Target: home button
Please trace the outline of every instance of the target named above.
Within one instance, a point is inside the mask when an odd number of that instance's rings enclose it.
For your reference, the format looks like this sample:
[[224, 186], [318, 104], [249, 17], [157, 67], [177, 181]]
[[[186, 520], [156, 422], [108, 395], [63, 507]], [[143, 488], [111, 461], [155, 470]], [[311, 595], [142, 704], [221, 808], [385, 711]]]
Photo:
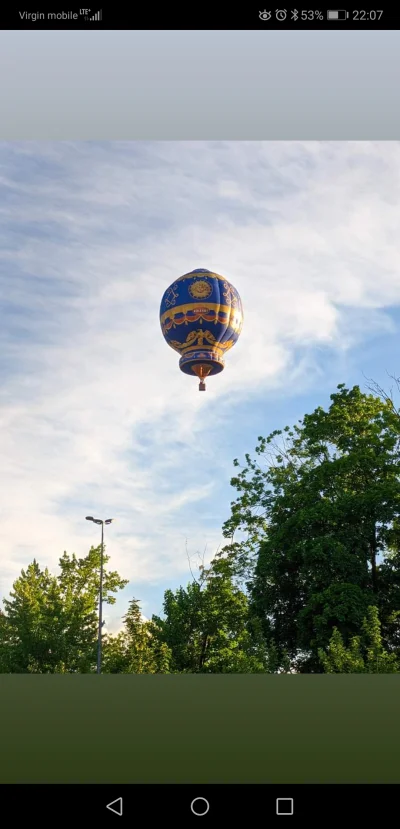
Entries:
[[194, 815], [199, 816], [203, 816], [207, 814], [210, 808], [210, 806], [208, 802], [205, 798], [201, 797], [197, 797], [192, 801], [191, 806], [191, 810]]

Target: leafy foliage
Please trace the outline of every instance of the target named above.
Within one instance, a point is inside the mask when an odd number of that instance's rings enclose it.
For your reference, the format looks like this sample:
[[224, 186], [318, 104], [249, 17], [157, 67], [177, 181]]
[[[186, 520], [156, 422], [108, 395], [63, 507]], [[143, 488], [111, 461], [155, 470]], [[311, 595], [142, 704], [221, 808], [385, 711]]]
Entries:
[[[332, 395], [328, 410], [319, 407], [292, 426], [258, 439], [254, 459], [247, 453], [244, 468], [234, 461], [237, 472], [230, 482], [238, 494], [223, 529], [227, 544], [206, 569], [204, 565], [188, 585], [164, 594], [163, 615], [143, 620], [137, 599], [132, 599], [119, 634], [103, 636], [103, 671], [107, 673], [185, 673], [354, 672], [390, 673], [399, 671], [400, 649], [400, 412], [378, 386], [378, 395], [363, 394], [357, 386], [348, 390], [342, 383]], [[59, 574], [55, 577], [35, 561], [18, 577], [0, 615], [0, 671], [23, 673], [86, 673], [95, 670], [97, 641], [100, 547], [94, 548], [82, 559], [64, 553], [59, 563]], [[104, 571], [104, 603], [114, 604], [116, 595], [127, 583], [115, 572]]]
[[[9, 599], [4, 600], [5, 614], [1, 616], [0, 633], [0, 664], [2, 672], [29, 673], [55, 673], [76, 672], [85, 673], [93, 670], [96, 662], [97, 630], [97, 613], [99, 586], [100, 548], [92, 547], [87, 556], [81, 559], [64, 553], [59, 563], [60, 575], [52, 576], [47, 569], [42, 570], [35, 560], [15, 582]], [[104, 602], [110, 604], [115, 602], [115, 593], [123, 588], [127, 582], [121, 579], [117, 573], [104, 571]], [[107, 565], [108, 557], [104, 555], [104, 561]]]
[[185, 589], [181, 587], [176, 592], [166, 591], [164, 603], [164, 618], [152, 617], [160, 638], [168, 647], [172, 655], [172, 668], [177, 673], [251, 673], [265, 672], [268, 660], [267, 649], [256, 621], [252, 630], [247, 597], [233, 584], [230, 562], [223, 558], [217, 558], [207, 570], [201, 566], [199, 580], [195, 580]]
[[232, 538], [237, 529], [246, 532], [245, 541], [230, 544], [228, 551], [238, 571], [247, 574], [252, 610], [260, 620], [267, 643], [275, 645], [278, 653], [289, 653], [293, 668], [302, 671], [321, 671], [318, 649], [326, 647], [335, 626], [346, 642], [359, 631], [372, 598], [381, 611], [384, 631], [388, 635], [387, 619], [391, 611], [399, 609], [400, 549], [399, 518], [400, 492], [399, 419], [388, 402], [362, 393], [357, 386], [348, 391], [342, 384], [332, 396], [329, 410], [317, 409], [292, 428], [274, 432], [267, 438], [259, 438], [255, 453], [268, 461], [265, 469], [247, 454], [245, 467], [231, 482], [240, 495], [232, 505], [231, 517], [224, 526], [225, 535]]
[[379, 619], [377, 607], [371, 606], [368, 610], [368, 615], [363, 622], [361, 636], [356, 636], [351, 639], [348, 648], [344, 643], [343, 638], [336, 626], [326, 651], [321, 649], [319, 654], [325, 673], [400, 673], [400, 661], [396, 654], [390, 653], [384, 649], [381, 632], [381, 625]]
[[127, 613], [124, 619], [124, 629], [115, 637], [108, 637], [105, 644], [104, 653], [104, 673], [133, 673], [137, 674], [152, 673], [170, 673], [171, 653], [167, 645], [161, 641], [158, 635], [158, 631], [153, 622], [143, 621], [137, 599], [132, 599]]

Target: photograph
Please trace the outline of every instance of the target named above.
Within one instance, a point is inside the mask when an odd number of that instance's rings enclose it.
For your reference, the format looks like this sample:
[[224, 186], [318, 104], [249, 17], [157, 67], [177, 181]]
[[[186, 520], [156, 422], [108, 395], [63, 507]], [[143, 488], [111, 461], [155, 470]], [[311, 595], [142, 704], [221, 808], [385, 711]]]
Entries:
[[0, 674], [400, 674], [400, 141], [146, 141], [4, 141], [0, 142], [1, 330]]

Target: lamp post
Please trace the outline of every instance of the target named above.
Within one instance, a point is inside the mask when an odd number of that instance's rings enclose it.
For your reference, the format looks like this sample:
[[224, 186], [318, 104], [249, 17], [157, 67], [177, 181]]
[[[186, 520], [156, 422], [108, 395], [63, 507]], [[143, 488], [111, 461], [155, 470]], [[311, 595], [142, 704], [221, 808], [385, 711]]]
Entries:
[[103, 568], [104, 560], [104, 525], [110, 524], [114, 519], [101, 520], [103, 519], [96, 519], [90, 516], [85, 519], [101, 526], [101, 547], [100, 570], [99, 599], [99, 616], [98, 639], [97, 666], [97, 673], [101, 674], [102, 644], [103, 613], [102, 611], [103, 601], [103, 578], [104, 566]]

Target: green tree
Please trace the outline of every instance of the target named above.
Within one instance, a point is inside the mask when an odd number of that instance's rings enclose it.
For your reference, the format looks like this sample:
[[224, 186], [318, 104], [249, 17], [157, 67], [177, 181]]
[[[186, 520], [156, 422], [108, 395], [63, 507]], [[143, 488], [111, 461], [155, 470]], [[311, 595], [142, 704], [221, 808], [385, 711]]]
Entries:
[[142, 619], [139, 603], [136, 599], [132, 599], [127, 613], [124, 618], [124, 629], [116, 636], [107, 637], [104, 650], [104, 673], [133, 673], [137, 674], [152, 673], [170, 673], [170, 666], [171, 656], [169, 648], [160, 638], [154, 623]]
[[[360, 631], [371, 601], [381, 609], [384, 635], [389, 636], [388, 619], [392, 611], [400, 609], [400, 529], [399, 522], [400, 488], [399, 420], [388, 401], [362, 393], [357, 386], [350, 390], [341, 385], [332, 397], [328, 411], [318, 408], [291, 429], [277, 430], [268, 437], [258, 439], [256, 461], [246, 454], [246, 465], [231, 482], [239, 494], [231, 509], [231, 516], [224, 526], [224, 534], [232, 540], [227, 550], [238, 573], [247, 577], [252, 612], [260, 619], [268, 646], [274, 646], [277, 654], [289, 654], [293, 668], [302, 671], [320, 671], [319, 649], [326, 647], [336, 626], [346, 643]], [[233, 537], [238, 530], [245, 534], [244, 540], [235, 542]], [[265, 468], [258, 462], [266, 459]]]
[[215, 558], [208, 570], [201, 565], [199, 578], [188, 584], [187, 588], [180, 588], [174, 592], [170, 590], [166, 591], [164, 599], [164, 618], [153, 617], [154, 632], [168, 647], [172, 655], [171, 668], [176, 673], [258, 673], [267, 670], [268, 657], [258, 620], [252, 621], [249, 616], [247, 596], [234, 584], [231, 566], [227, 558]]
[[104, 637], [103, 644], [103, 650], [102, 669], [103, 673], [109, 673], [113, 674], [128, 673], [129, 662], [128, 651], [128, 641], [126, 633], [124, 630], [115, 635], [108, 634]]
[[347, 647], [344, 643], [343, 638], [336, 626], [326, 651], [320, 649], [319, 656], [325, 673], [398, 673], [400, 669], [400, 662], [396, 654], [389, 652], [384, 648], [377, 606], [371, 606], [368, 610], [368, 615], [364, 620], [362, 628], [362, 635], [353, 637]]
[[[15, 582], [9, 598], [4, 601], [5, 612], [0, 622], [0, 658], [2, 671], [14, 673], [40, 673], [89, 672], [93, 670], [96, 662], [97, 622], [99, 585], [100, 549], [92, 547], [86, 557], [80, 559], [65, 552], [59, 563], [60, 571], [58, 576], [51, 575], [47, 568], [43, 571], [35, 560]], [[115, 601], [115, 593], [127, 584], [116, 572], [104, 572], [104, 602], [112, 605]], [[105, 565], [109, 561], [105, 555]]]
[[56, 578], [51, 575], [47, 569], [41, 570], [38, 563], [34, 561], [26, 570], [22, 570], [21, 575], [16, 581], [9, 599], [4, 600], [6, 612], [3, 617], [3, 623], [0, 628], [2, 664], [2, 671], [17, 673], [51, 673], [64, 671], [64, 654], [58, 643], [63, 633], [63, 616], [61, 592]]

